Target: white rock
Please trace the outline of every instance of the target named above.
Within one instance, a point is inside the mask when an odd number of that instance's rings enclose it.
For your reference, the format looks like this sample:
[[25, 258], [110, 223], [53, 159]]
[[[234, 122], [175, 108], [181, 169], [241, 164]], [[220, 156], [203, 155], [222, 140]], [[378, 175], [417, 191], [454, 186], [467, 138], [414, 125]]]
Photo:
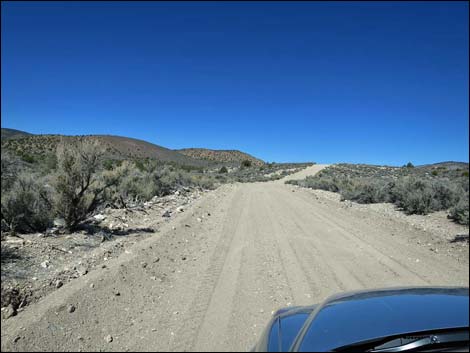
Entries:
[[65, 225], [66, 224], [64, 219], [62, 218], [55, 218], [53, 222], [54, 226], [59, 227], [64, 227]]
[[105, 215], [101, 214], [96, 214], [98, 215], [94, 215], [93, 218], [98, 221], [101, 221], [105, 219], [106, 217]]

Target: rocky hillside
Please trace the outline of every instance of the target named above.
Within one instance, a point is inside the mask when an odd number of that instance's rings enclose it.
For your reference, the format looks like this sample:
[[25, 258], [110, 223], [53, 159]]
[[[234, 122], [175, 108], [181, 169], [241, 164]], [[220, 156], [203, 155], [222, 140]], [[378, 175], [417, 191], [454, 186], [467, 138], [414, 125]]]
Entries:
[[[194, 159], [178, 152], [141, 140], [126, 137], [102, 135], [71, 136], [57, 135], [26, 135], [21, 138], [12, 138], [2, 139], [2, 148], [22, 157], [25, 161], [33, 161], [37, 159], [43, 159], [54, 153], [58, 144], [62, 140], [72, 143], [82, 139], [97, 141], [107, 152], [107, 157], [113, 159], [136, 158], [150, 158], [166, 162], [172, 162], [184, 165], [197, 166], [207, 166], [211, 162]], [[2, 137], [5, 129], [2, 128]]]
[[265, 162], [246, 153], [236, 150], [215, 150], [200, 148], [186, 148], [184, 149], [177, 150], [178, 152], [195, 159], [213, 161], [223, 163], [234, 163], [238, 164], [245, 160], [250, 160], [252, 163], [252, 165], [260, 166], [265, 164]]

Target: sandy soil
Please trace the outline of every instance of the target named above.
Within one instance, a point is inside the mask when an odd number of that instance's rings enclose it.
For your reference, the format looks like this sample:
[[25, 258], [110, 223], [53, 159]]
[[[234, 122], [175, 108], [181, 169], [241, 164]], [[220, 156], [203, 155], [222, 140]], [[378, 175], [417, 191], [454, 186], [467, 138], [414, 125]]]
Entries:
[[[284, 306], [312, 304], [340, 291], [389, 286], [414, 285], [469, 285], [467, 242], [456, 243], [464, 251], [433, 251], [417, 242], [434, 241], [429, 232], [412, 226], [395, 218], [342, 206], [339, 201], [276, 181], [276, 182], [226, 185], [209, 193], [163, 225], [159, 232], [129, 247], [118, 257], [108, 261], [106, 268], [95, 268], [86, 275], [68, 283], [1, 324], [2, 351], [41, 350], [64, 351], [118, 351], [248, 350], [253, 346], [274, 310]], [[307, 173], [314, 173], [323, 167], [317, 165], [287, 178], [302, 178]], [[449, 250], [457, 245], [449, 242]]]

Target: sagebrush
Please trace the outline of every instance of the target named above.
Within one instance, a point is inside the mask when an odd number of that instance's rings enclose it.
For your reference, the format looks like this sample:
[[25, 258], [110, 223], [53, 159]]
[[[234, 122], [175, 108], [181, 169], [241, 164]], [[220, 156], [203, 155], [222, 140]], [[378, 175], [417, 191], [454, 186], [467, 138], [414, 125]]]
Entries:
[[449, 170], [442, 168], [428, 169], [415, 167], [409, 164], [401, 168], [385, 167], [381, 166], [351, 165], [342, 164], [327, 168], [314, 176], [310, 176], [302, 180], [293, 180], [286, 182], [309, 188], [326, 190], [339, 193], [342, 200], [349, 200], [364, 204], [373, 203], [392, 203], [408, 214], [419, 214], [424, 215], [434, 211], [449, 210], [449, 217], [461, 224], [469, 225], [468, 216], [469, 203], [468, 196], [469, 185], [468, 174], [459, 169]]

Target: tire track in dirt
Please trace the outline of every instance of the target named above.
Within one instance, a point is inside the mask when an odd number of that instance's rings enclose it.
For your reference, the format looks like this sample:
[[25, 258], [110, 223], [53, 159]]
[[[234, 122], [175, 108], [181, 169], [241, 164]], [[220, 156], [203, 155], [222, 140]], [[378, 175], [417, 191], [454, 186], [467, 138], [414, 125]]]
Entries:
[[[389, 230], [371, 226], [363, 220], [356, 219], [353, 214], [348, 215], [347, 211], [339, 212], [333, 216], [331, 209], [331, 205], [328, 213], [326, 209], [307, 194], [300, 192], [294, 194], [309, 205], [316, 215], [326, 224], [337, 229], [340, 236], [344, 237], [345, 241], [354, 243], [359, 248], [366, 251], [369, 256], [365, 257], [363, 261], [373, 258], [382, 266], [384, 271], [390, 272], [400, 278], [408, 278], [416, 284], [443, 284], [440, 280], [436, 281], [435, 276], [435, 272], [423, 271], [420, 263], [412, 262], [416, 268], [412, 268], [404, 259], [412, 258], [413, 262], [418, 256], [421, 261], [432, 263], [432, 267], [440, 269], [439, 277], [442, 278], [442, 274], [454, 271], [458, 271], [459, 267], [455, 266], [451, 263], [442, 264], [440, 259], [426, 250], [408, 246], [408, 244], [398, 243], [397, 238], [391, 235]], [[404, 236], [411, 231], [405, 228], [401, 230], [402, 236]], [[369, 241], [364, 241], [363, 236], [368, 235]], [[380, 248], [376, 245], [379, 240]], [[382, 278], [375, 278], [375, 280], [383, 279], [383, 275]], [[455, 284], [455, 281], [448, 284]], [[371, 272], [365, 272], [366, 275]]]
[[[340, 278], [344, 279], [348, 276], [354, 277], [355, 281], [349, 281], [349, 289], [363, 288], [374, 284], [369, 282], [364, 274], [369, 273], [372, 269], [376, 274], [381, 272], [370, 266], [364, 266], [364, 262], [366, 261], [372, 264], [377, 264], [379, 260], [386, 264], [394, 273], [398, 273], [401, 278], [405, 278], [416, 285], [421, 285], [430, 284], [422, 276], [394, 259], [392, 259], [375, 248], [368, 243], [363, 241], [351, 234], [350, 230], [346, 230], [345, 227], [340, 225], [340, 217], [336, 216], [333, 221], [331, 210], [329, 217], [320, 210], [313, 203], [309, 203], [299, 197], [292, 196], [289, 192], [284, 191], [283, 200], [291, 206], [295, 217], [301, 219], [300, 224], [310, 223], [312, 218], [318, 219], [314, 226], [316, 234], [324, 234], [316, 238], [323, 244], [323, 253], [336, 253], [334, 266], [340, 271]], [[317, 228], [316, 224], [322, 224], [322, 229]]]
[[281, 264], [285, 279], [289, 285], [292, 302], [298, 304], [305, 301], [305, 294], [314, 292], [314, 288], [302, 263], [297, 254], [291, 246], [289, 242], [289, 236], [283, 226], [282, 222], [279, 221], [279, 217], [272, 217], [275, 213], [273, 207], [273, 202], [271, 195], [265, 189], [263, 201], [266, 208], [265, 209], [264, 218], [271, 227], [271, 238], [275, 246], [278, 257]]
[[[294, 228], [295, 237], [291, 237], [291, 245], [298, 254], [298, 258], [304, 263], [304, 268], [310, 279], [314, 283], [318, 283], [316, 287], [325, 288], [324, 282], [328, 281], [330, 286], [336, 283], [336, 290], [343, 290], [361, 288], [363, 285], [351, 272], [347, 267], [339, 265], [335, 262], [342, 258], [349, 257], [348, 251], [339, 247], [332, 247], [331, 243], [334, 238], [334, 234], [327, 234], [323, 229], [319, 228], [314, 214], [307, 214], [307, 217], [300, 217], [298, 209], [289, 200], [292, 196], [288, 193], [282, 195], [281, 188], [276, 190], [272, 190], [271, 194], [277, 202], [271, 203], [279, 208], [275, 211], [282, 220], [283, 225], [288, 229]], [[321, 293], [316, 293], [316, 297], [321, 296]]]
[[181, 327], [177, 334], [179, 341], [174, 349], [178, 351], [185, 350], [194, 349], [197, 343], [197, 340], [201, 332], [205, 332], [207, 328], [204, 323], [211, 325], [210, 318], [206, 318], [213, 314], [209, 312], [209, 308], [213, 301], [217, 301], [221, 299], [214, 297], [217, 287], [222, 279], [227, 282], [228, 278], [222, 278], [221, 276], [228, 261], [228, 255], [232, 247], [236, 235], [240, 236], [239, 226], [241, 217], [247, 209], [243, 207], [246, 202], [247, 195], [241, 190], [237, 190], [227, 214], [221, 234], [217, 244], [212, 254], [209, 266], [202, 276], [201, 281], [188, 312], [187, 319], [183, 322]]
[[[294, 261], [298, 265], [290, 268], [288, 272], [290, 277], [294, 277], [298, 273], [303, 274], [303, 279], [297, 282], [297, 288], [304, 288], [299, 292], [305, 294], [302, 296], [296, 292], [294, 293], [295, 301], [295, 305], [310, 304], [306, 302], [305, 293], [311, 293], [312, 298], [322, 297], [323, 287], [320, 282], [330, 276], [331, 272], [326, 263], [320, 250], [314, 246], [310, 246], [308, 254], [303, 254], [303, 250], [299, 247], [303, 230], [295, 221], [290, 213], [287, 214], [282, 205], [271, 191], [270, 196], [269, 208], [271, 212], [269, 218], [281, 230], [276, 235], [280, 250], [284, 255], [286, 261]], [[340, 290], [345, 287], [337, 277], [334, 281], [336, 289]], [[321, 261], [317, 261], [312, 265], [307, 258], [313, 258], [322, 259]], [[292, 232], [292, 226], [296, 230]], [[276, 217], [271, 216], [276, 214]]]
[[246, 192], [252, 195], [246, 222], [249, 224], [249, 233], [245, 240], [245, 245], [243, 249], [239, 280], [235, 295], [235, 299], [231, 314], [229, 326], [226, 331], [220, 334], [223, 344], [215, 348], [226, 350], [230, 347], [237, 347], [242, 350], [250, 350], [259, 335], [259, 328], [264, 326], [271, 316], [271, 312], [293, 301], [293, 285], [288, 281], [287, 272], [284, 267], [273, 233], [273, 225], [269, 222], [265, 222], [270, 213], [266, 206], [266, 191], [253, 188], [246, 188]]

